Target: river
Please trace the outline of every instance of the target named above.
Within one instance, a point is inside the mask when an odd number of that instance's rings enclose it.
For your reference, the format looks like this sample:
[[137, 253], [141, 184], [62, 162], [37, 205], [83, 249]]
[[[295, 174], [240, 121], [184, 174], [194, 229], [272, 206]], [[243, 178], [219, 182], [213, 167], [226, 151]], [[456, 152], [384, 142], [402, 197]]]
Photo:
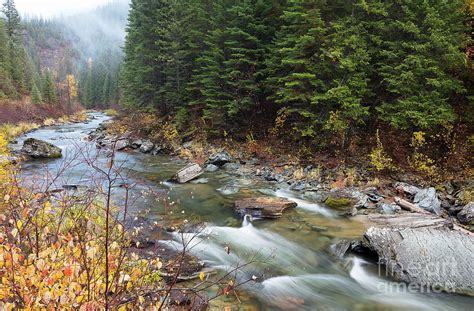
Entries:
[[[211, 267], [223, 272], [257, 257], [258, 262], [240, 271], [239, 277], [264, 276], [256, 281], [248, 283], [243, 287], [244, 293], [239, 297], [241, 304], [237, 305], [234, 297], [224, 297], [212, 302], [211, 309], [219, 310], [233, 304], [232, 310], [473, 310], [474, 298], [448, 294], [412, 292], [402, 290], [388, 278], [381, 277], [377, 266], [358, 258], [336, 259], [331, 252], [331, 245], [342, 239], [360, 238], [365, 229], [362, 223], [355, 220], [337, 217], [330, 209], [313, 202], [297, 193], [278, 189], [274, 184], [257, 180], [249, 175], [221, 170], [203, 175], [197, 182], [180, 185], [164, 182], [186, 163], [166, 155], [153, 156], [134, 152], [119, 152], [116, 156], [116, 165], [122, 165], [128, 182], [135, 185], [132, 194], [132, 212], [157, 222], [169, 219], [205, 222], [205, 230], [195, 239], [191, 252]], [[20, 138], [11, 148], [18, 150], [26, 138], [32, 137], [50, 142], [62, 148], [64, 157], [60, 159], [25, 162], [21, 167], [25, 183], [38, 186], [50, 181], [57, 171], [63, 169], [69, 158], [78, 157], [78, 149], [92, 157], [96, 155], [95, 145], [84, 138], [109, 117], [99, 113], [91, 113], [92, 120], [84, 123], [62, 125], [39, 129]], [[297, 208], [284, 214], [281, 219], [267, 221], [259, 220], [239, 219], [232, 212], [232, 203], [239, 198], [256, 196], [262, 193], [293, 198], [298, 204]], [[55, 184], [59, 187], [66, 184], [82, 185], [87, 186], [92, 177], [89, 166], [79, 163], [69, 166]], [[156, 236], [171, 247], [179, 247], [177, 233], [161, 232]], [[227, 185], [239, 188], [239, 193], [225, 195], [217, 190]], [[117, 187], [114, 191], [114, 198], [119, 206], [123, 196], [123, 190]], [[156, 193], [163, 194], [157, 200]]]

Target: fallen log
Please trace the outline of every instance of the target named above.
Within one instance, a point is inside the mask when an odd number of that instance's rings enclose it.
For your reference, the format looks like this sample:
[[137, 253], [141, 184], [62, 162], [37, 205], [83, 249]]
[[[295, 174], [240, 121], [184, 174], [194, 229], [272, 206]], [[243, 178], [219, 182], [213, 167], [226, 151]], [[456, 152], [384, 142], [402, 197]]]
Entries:
[[431, 213], [419, 207], [414, 204], [402, 199], [398, 197], [395, 198], [395, 203], [401, 207], [402, 209], [415, 213], [427, 214], [431, 214]]

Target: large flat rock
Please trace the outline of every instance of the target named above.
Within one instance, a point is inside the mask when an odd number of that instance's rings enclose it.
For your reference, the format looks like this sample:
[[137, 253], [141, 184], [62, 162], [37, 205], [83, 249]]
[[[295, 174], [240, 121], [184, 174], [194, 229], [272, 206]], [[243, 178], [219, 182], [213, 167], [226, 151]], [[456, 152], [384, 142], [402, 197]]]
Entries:
[[422, 214], [406, 214], [394, 216], [377, 215], [369, 218], [374, 224], [364, 235], [364, 245], [378, 254], [379, 262], [385, 265], [389, 276], [401, 281], [422, 286], [427, 286], [453, 292], [474, 295], [474, 235], [467, 231], [453, 227], [450, 221], [434, 216]]
[[48, 142], [33, 138], [29, 138], [24, 141], [24, 144], [21, 150], [23, 154], [35, 159], [40, 159], [44, 158], [49, 159], [62, 157], [62, 149]]
[[247, 214], [254, 216], [252, 217], [267, 218], [277, 218], [281, 217], [284, 211], [290, 208], [294, 208], [298, 205], [294, 202], [284, 198], [270, 197], [258, 197], [256, 198], [252, 198], [237, 200], [234, 205], [234, 209], [239, 215], [244, 216]]

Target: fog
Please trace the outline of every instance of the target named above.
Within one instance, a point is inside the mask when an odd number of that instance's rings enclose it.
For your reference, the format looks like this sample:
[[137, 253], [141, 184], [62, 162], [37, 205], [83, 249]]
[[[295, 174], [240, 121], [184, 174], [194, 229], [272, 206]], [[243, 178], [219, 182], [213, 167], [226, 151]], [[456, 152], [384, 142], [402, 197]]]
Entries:
[[81, 12], [103, 5], [111, 1], [109, 0], [16, 0], [15, 2], [18, 9], [22, 15], [35, 16], [40, 16], [46, 18], [63, 15], [65, 16], [75, 14]]

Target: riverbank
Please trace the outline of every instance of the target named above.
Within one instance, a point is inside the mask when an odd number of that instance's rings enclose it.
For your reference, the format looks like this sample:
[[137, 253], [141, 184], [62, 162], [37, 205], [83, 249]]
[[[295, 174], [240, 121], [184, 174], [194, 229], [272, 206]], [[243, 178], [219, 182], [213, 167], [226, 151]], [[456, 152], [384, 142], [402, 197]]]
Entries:
[[[21, 163], [21, 179], [23, 183], [41, 186], [49, 174], [53, 177], [57, 171], [63, 171], [65, 163], [72, 163], [64, 172], [63, 178], [57, 179], [51, 187], [51, 197], [67, 197], [80, 199], [82, 194], [90, 195], [97, 192], [100, 181], [93, 168], [81, 159], [85, 156], [105, 168], [111, 155], [115, 154], [113, 163], [125, 180], [123, 186], [113, 188], [113, 200], [121, 211], [127, 210], [132, 225], [129, 230], [134, 253], [148, 255], [161, 254], [163, 278], [167, 280], [170, 274], [179, 275], [178, 279], [198, 278], [190, 284], [179, 283], [178, 288], [195, 287], [198, 283], [200, 288], [214, 287], [208, 291], [211, 298], [231, 289], [230, 294], [211, 301], [210, 308], [222, 309], [238, 307], [262, 310], [288, 309], [311, 310], [316, 306], [349, 310], [356, 304], [365, 308], [385, 306], [389, 309], [402, 305], [409, 309], [416, 305], [423, 304], [448, 311], [450, 306], [459, 310], [468, 302], [470, 298], [440, 293], [432, 297], [421, 294], [395, 293], [381, 293], [376, 287], [388, 282], [374, 272], [376, 265], [349, 256], [340, 260], [331, 253], [332, 245], [344, 239], [360, 239], [366, 230], [356, 218], [369, 218], [365, 214], [352, 217], [338, 215], [346, 208], [334, 209], [316, 202], [310, 195], [315, 192], [308, 188], [303, 191], [289, 190], [288, 184], [269, 181], [255, 173], [260, 164], [241, 164], [232, 158], [226, 163], [225, 156], [217, 154], [210, 159], [218, 169], [212, 173], [208, 171], [185, 185], [166, 181], [190, 161], [179, 157], [162, 154], [158, 156], [140, 152], [138, 146], [128, 147], [121, 152], [111, 153], [110, 144], [115, 138], [95, 129], [108, 127], [100, 124], [109, 118], [94, 112], [89, 122], [40, 129], [18, 138], [18, 143], [10, 146], [14, 150], [20, 150], [24, 141], [34, 138], [53, 143], [64, 151], [65, 158], [29, 161]], [[262, 196], [270, 197], [286, 203], [285, 198], [297, 204], [271, 216], [280, 218], [261, 219], [246, 217], [244, 221], [233, 211], [236, 202]], [[196, 265], [186, 263], [179, 269], [183, 239], [190, 242], [188, 249]], [[242, 264], [248, 265], [220, 283], [216, 284], [221, 277]], [[21, 235], [31, 231], [33, 223], [21, 219]], [[91, 142], [86, 139], [90, 132], [104, 134], [104, 138]], [[80, 201], [63, 198], [59, 202], [76, 202], [78, 208], [84, 205]], [[201, 262], [205, 263], [204, 282], [197, 270], [202, 268]], [[128, 191], [130, 205], [124, 209], [124, 200]], [[145, 142], [144, 152], [151, 147], [156, 151], [160, 149]], [[83, 151], [75, 163], [70, 162], [77, 155], [77, 150]], [[81, 257], [78, 262], [81, 268], [88, 267]], [[234, 289], [233, 285], [246, 281], [250, 282]], [[200, 227], [181, 226], [186, 224], [199, 223]], [[212, 169], [211, 163], [206, 163], [205, 168]], [[83, 226], [81, 220], [72, 223]], [[52, 200], [55, 210], [57, 200]]]
[[271, 157], [267, 154], [255, 151], [258, 147], [253, 144], [253, 152], [241, 144], [226, 142], [215, 145], [198, 137], [182, 142], [175, 132], [163, 125], [150, 137], [142, 137], [140, 131], [130, 130], [123, 122], [119, 121], [104, 125], [91, 135], [91, 139], [95, 140], [102, 146], [110, 145], [113, 140], [117, 141], [116, 149], [121, 150], [137, 150], [146, 154], [168, 154], [203, 166], [206, 171], [216, 171], [220, 169], [238, 174], [244, 173], [274, 183], [277, 188], [299, 192], [316, 202], [339, 210], [341, 215], [350, 216], [376, 214], [397, 214], [404, 208], [396, 202], [396, 198], [401, 198], [443, 218], [450, 219], [458, 225], [472, 231], [474, 227], [472, 206], [474, 198], [474, 180], [467, 178], [434, 181], [421, 175], [415, 175], [398, 171], [393, 172], [387, 171], [377, 173], [365, 162], [361, 162], [359, 167], [342, 164], [335, 165], [329, 160], [309, 164], [303, 160], [291, 156], [272, 152]]
[[[261, 195], [288, 199], [288, 201], [277, 199], [260, 199], [234, 203], [235, 213], [240, 215], [249, 214], [259, 218], [279, 218], [292, 201], [301, 206], [310, 202], [324, 206], [319, 212], [338, 217], [347, 217], [361, 220], [368, 228], [358, 240], [350, 242], [340, 255], [356, 254], [360, 256], [374, 257], [388, 269], [395, 267], [413, 265], [429, 266], [444, 253], [451, 252], [450, 261], [441, 264], [454, 266], [457, 270], [452, 274], [439, 272], [434, 276], [428, 273], [424, 275], [397, 272], [390, 276], [396, 280], [408, 283], [425, 284], [444, 291], [474, 295], [474, 285], [470, 280], [474, 272], [469, 264], [474, 240], [473, 230], [474, 206], [472, 202], [472, 181], [468, 180], [443, 182], [438, 184], [417, 183], [417, 179], [405, 174], [377, 175], [367, 171], [367, 167], [341, 168], [330, 168], [321, 164], [302, 167], [299, 162], [287, 159], [277, 162], [240, 152], [233, 147], [207, 145], [204, 149], [201, 142], [191, 140], [179, 145], [153, 141], [126, 131], [118, 132], [116, 123], [104, 125], [90, 135], [90, 139], [95, 141], [99, 148], [115, 148], [121, 151], [137, 151], [144, 154], [170, 155], [188, 162], [198, 163], [207, 173], [219, 175], [221, 171], [236, 176], [244, 176], [274, 184], [273, 189], [262, 191]], [[240, 192], [239, 186], [226, 185], [217, 190], [224, 194], [231, 195]], [[400, 234], [407, 238], [397, 239]], [[432, 245], [427, 250], [423, 245]], [[198, 178], [197, 182], [207, 182]], [[398, 258], [393, 263], [390, 258]], [[420, 253], [417, 259], [412, 256]]]

